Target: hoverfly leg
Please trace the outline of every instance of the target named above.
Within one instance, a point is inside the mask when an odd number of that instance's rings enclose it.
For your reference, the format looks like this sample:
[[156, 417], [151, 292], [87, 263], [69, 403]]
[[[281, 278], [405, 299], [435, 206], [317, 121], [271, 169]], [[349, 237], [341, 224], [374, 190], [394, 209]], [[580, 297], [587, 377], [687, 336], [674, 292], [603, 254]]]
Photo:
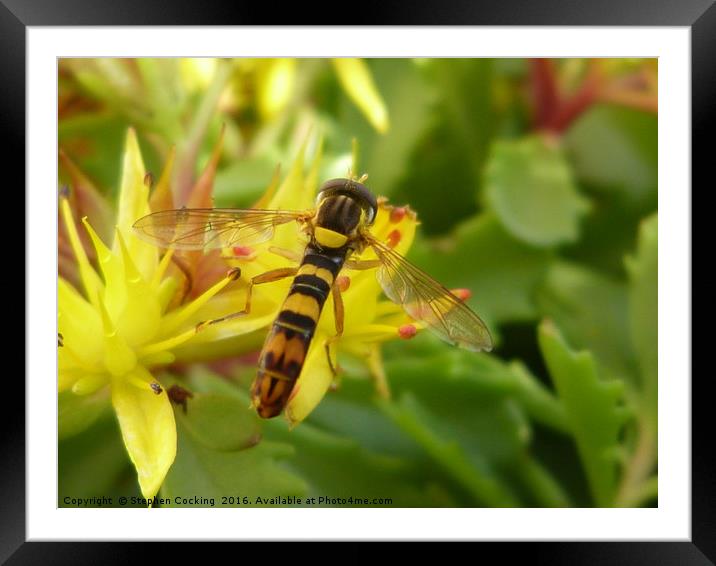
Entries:
[[330, 388], [333, 392], [339, 388], [341, 379], [341, 369], [339, 365], [334, 366], [333, 362], [331, 358], [331, 344], [336, 341], [341, 337], [337, 335], [327, 339], [324, 343], [324, 347], [329, 367], [333, 377], [333, 380], [330, 386]]
[[302, 254], [295, 251], [275, 246], [269, 246], [268, 251], [274, 254], [294, 262], [300, 263], [302, 259]]
[[382, 264], [381, 260], [374, 260], [347, 260], [345, 263], [345, 267], [352, 270], [365, 270], [379, 268]]
[[384, 399], [391, 399], [391, 394], [390, 389], [385, 372], [380, 349], [375, 345], [370, 351], [368, 355], [367, 361], [370, 372], [373, 379], [376, 392], [379, 398]]
[[340, 367], [334, 366], [331, 357], [330, 347], [332, 343], [340, 339], [343, 333], [344, 327], [344, 306], [340, 286], [334, 281], [331, 288], [333, 299], [335, 324], [336, 328], [336, 335], [326, 341], [324, 345], [329, 366], [333, 375], [334, 380], [331, 387], [334, 390], [338, 389], [340, 381], [339, 373]]
[[197, 324], [195, 330], [199, 332], [208, 326], [250, 314], [252, 293], [254, 285], [274, 282], [285, 278], [294, 276], [298, 271], [298, 267], [289, 267], [285, 268], [278, 268], [253, 277], [249, 282], [247, 288], [246, 300], [244, 308], [240, 311], [214, 319], [203, 321]]
[[340, 287], [336, 281], [334, 281], [331, 287], [334, 306], [334, 314], [336, 330], [336, 335], [333, 339], [337, 339], [342, 336], [344, 328], [344, 306]]

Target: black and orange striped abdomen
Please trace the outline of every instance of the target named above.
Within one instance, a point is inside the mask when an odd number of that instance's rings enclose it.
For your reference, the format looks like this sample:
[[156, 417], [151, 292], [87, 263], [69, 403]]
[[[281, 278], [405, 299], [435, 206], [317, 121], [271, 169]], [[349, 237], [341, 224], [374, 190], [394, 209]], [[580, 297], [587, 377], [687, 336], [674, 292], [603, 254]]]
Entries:
[[278, 316], [271, 327], [259, 359], [257, 376], [252, 387], [252, 399], [259, 415], [264, 418], [270, 418], [279, 415], [287, 403], [302, 369], [306, 356], [323, 308], [334, 281], [345, 261], [346, 250], [342, 248], [326, 253], [308, 245], [299, 270], [293, 281], [286, 299]]

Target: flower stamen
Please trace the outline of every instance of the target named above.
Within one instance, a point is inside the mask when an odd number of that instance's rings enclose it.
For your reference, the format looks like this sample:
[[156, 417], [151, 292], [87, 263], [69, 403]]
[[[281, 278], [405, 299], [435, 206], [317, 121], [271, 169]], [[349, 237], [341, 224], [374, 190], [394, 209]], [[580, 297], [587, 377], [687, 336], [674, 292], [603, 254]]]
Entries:
[[417, 333], [417, 327], [413, 324], [406, 324], [398, 327], [398, 334], [401, 339], [407, 340], [413, 338]]
[[395, 248], [400, 242], [402, 238], [402, 234], [399, 230], [395, 229], [388, 234], [387, 239], [387, 245], [391, 248]]
[[159, 286], [168, 267], [171, 261], [175, 249], [169, 248], [163, 256], [152, 279], [152, 286], [156, 288]]
[[233, 255], [238, 258], [247, 259], [253, 259], [255, 256], [255, 250], [248, 246], [234, 246], [232, 249]]
[[351, 284], [351, 280], [349, 276], [341, 275], [336, 278], [336, 284], [341, 292], [346, 292], [349, 288]]
[[177, 311], [175, 315], [171, 316], [172, 313], [166, 317], [167, 324], [164, 330], [168, 333], [175, 329], [181, 324], [194, 314], [212, 298], [230, 283], [238, 279], [242, 273], [239, 267], [228, 271], [226, 276], [198, 297]]
[[453, 290], [452, 288], [451, 293], [462, 301], [470, 300], [472, 294], [471, 290], [464, 288], [458, 288]]
[[171, 349], [179, 345], [193, 337], [196, 333], [195, 328], [192, 328], [180, 334], [159, 342], [154, 343], [143, 347], [139, 350], [139, 356], [143, 359], [153, 359], [155, 355], [163, 351]]
[[390, 222], [396, 224], [400, 222], [404, 219], [407, 214], [407, 210], [406, 207], [396, 207], [391, 210], [390, 215]]

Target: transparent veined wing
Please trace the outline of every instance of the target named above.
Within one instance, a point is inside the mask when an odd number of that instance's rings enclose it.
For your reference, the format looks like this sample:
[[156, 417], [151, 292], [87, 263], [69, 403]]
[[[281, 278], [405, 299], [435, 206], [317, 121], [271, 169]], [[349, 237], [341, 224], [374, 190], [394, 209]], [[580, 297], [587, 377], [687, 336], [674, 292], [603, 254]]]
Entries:
[[386, 296], [392, 301], [402, 306], [409, 316], [426, 324], [428, 328], [448, 343], [475, 351], [488, 351], [492, 349], [492, 339], [484, 322], [460, 299], [449, 290], [388, 246], [370, 237], [369, 242], [381, 263], [376, 274], [378, 280]]
[[265, 242], [272, 237], [276, 226], [310, 217], [312, 213], [305, 211], [292, 211], [253, 209], [203, 209], [183, 208], [179, 209], [161, 211], [142, 217], [134, 223], [133, 227], [138, 237], [158, 246], [189, 250], [197, 250], [229, 247], [235, 245], [250, 245]]

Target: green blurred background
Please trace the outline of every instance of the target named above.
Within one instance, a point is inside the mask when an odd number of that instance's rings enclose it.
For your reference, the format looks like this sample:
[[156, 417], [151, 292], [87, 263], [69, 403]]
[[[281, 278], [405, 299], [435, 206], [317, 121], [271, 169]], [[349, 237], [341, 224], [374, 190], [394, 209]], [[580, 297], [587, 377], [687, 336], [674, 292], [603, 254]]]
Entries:
[[[290, 433], [281, 419], [258, 423], [247, 412], [247, 385], [255, 372], [252, 364], [194, 365], [166, 378], [219, 401], [202, 429], [177, 412], [178, 454], [159, 496], [198, 495], [220, 499], [222, 495], [390, 498], [386, 506], [656, 506], [657, 274], [657, 60], [383, 59], [357, 61], [303, 60], [76, 59], [59, 61], [59, 184], [72, 183], [68, 158], [111, 204], [117, 193], [126, 128], [136, 127], [147, 167], [158, 175], [172, 145], [177, 147], [175, 186], [189, 187], [204, 166], [224, 124], [225, 138], [214, 190], [216, 206], [249, 207], [262, 196], [279, 162], [286, 169], [309, 132], [323, 136], [322, 179], [345, 175], [357, 140], [359, 172], [370, 174], [368, 186], [396, 204], [408, 204], [418, 212], [422, 229], [408, 257], [447, 286], [471, 289], [470, 305], [485, 319], [497, 342], [493, 353], [479, 355], [450, 348], [427, 335], [387, 344], [383, 352], [393, 400], [377, 401], [363, 365], [342, 359], [348, 374], [338, 392], [329, 393], [309, 419]], [[111, 409], [87, 430], [59, 442], [60, 507], [65, 496], [140, 495]], [[262, 442], [247, 449], [242, 441], [261, 432]]]

